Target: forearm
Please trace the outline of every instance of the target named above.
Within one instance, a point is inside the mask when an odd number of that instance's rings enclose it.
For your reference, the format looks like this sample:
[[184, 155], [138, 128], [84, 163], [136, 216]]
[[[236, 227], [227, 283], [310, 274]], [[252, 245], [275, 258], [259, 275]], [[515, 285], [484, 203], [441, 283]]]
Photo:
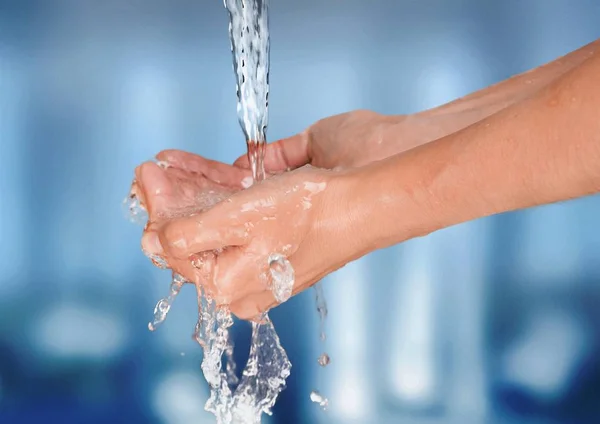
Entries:
[[600, 120], [597, 115], [600, 108], [600, 54], [594, 55], [531, 97], [507, 108], [457, 133], [356, 171], [348, 177], [352, 182], [352, 230], [362, 238], [364, 249], [358, 256], [375, 249], [384, 247], [449, 226], [488, 215], [560, 201], [595, 193], [600, 190]]
[[435, 130], [440, 137], [453, 133], [475, 123], [533, 95], [580, 64], [600, 49], [600, 40], [596, 40], [562, 57], [532, 70], [525, 72], [446, 104], [417, 114], [417, 118], [422, 118], [424, 122], [435, 122]]

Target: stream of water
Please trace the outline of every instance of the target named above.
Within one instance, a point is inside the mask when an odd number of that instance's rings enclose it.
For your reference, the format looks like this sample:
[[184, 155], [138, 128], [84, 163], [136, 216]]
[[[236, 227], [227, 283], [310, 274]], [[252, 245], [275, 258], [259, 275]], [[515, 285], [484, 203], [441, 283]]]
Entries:
[[[201, 368], [210, 388], [210, 396], [204, 407], [215, 415], [218, 424], [260, 424], [262, 415], [269, 414], [279, 394], [285, 387], [286, 378], [290, 375], [291, 364], [267, 313], [252, 322], [251, 346], [248, 361], [239, 379], [233, 358], [233, 345], [229, 330], [233, 323], [233, 318], [227, 307], [217, 305], [201, 285], [197, 283], [198, 317], [193, 336], [202, 348], [204, 353]], [[268, 119], [269, 72], [269, 51], [268, 0], [223, 0], [230, 19], [229, 29], [238, 100], [237, 109], [238, 119], [244, 133], [254, 181], [258, 183], [266, 178], [263, 159], [265, 150]], [[274, 252], [269, 257], [266, 264], [271, 276], [268, 286], [279, 304], [290, 299], [294, 282], [294, 271], [291, 264], [284, 255]], [[147, 325], [153, 332], [164, 320], [186, 280], [174, 272], [169, 295], [159, 301], [155, 307], [153, 320]], [[325, 341], [324, 325], [327, 309], [321, 286], [316, 284], [316, 300], [319, 317], [319, 340]], [[143, 223], [148, 218], [135, 196], [128, 196], [125, 205], [134, 222]], [[329, 401], [316, 390], [310, 393], [310, 399], [325, 409]], [[316, 360], [321, 367], [327, 366], [331, 359], [324, 353]], [[166, 268], [166, 263], [160, 258], [147, 255], [157, 267]], [[203, 258], [194, 258], [201, 263]]]

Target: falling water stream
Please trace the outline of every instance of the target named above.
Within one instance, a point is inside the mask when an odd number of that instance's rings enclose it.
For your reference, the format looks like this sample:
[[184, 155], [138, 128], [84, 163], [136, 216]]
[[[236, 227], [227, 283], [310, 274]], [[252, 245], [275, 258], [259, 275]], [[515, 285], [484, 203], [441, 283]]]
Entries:
[[[252, 322], [251, 346], [248, 361], [240, 379], [237, 378], [229, 329], [233, 324], [233, 317], [226, 306], [218, 306], [201, 285], [197, 283], [198, 318], [193, 337], [200, 345], [204, 352], [201, 369], [210, 387], [210, 396], [204, 408], [214, 414], [218, 424], [260, 424], [262, 413], [269, 414], [290, 373], [291, 364], [267, 313]], [[269, 55], [268, 0], [223, 0], [230, 19], [229, 27], [234, 69], [237, 79], [237, 115], [245, 136], [254, 182], [258, 183], [266, 177], [263, 161], [268, 120], [269, 72]], [[291, 297], [294, 280], [294, 271], [292, 265], [282, 253], [273, 252], [267, 260], [266, 266], [270, 272], [269, 287], [278, 303], [283, 303]], [[154, 311], [154, 317], [147, 327], [153, 332], [164, 320], [186, 279], [174, 272], [169, 295], [158, 302]], [[321, 285], [315, 285], [317, 310], [319, 315], [319, 340], [325, 341], [324, 325], [327, 309]], [[135, 195], [131, 195], [124, 201], [133, 222], [144, 223], [147, 217]], [[325, 409], [329, 401], [316, 390], [310, 393], [310, 399]], [[321, 367], [327, 366], [331, 359], [324, 353], [316, 360]], [[166, 264], [161, 258], [147, 255], [157, 267], [166, 268]], [[192, 261], [205, 262], [205, 258], [197, 257]], [[219, 255], [218, 251], [204, 255]]]
[[[246, 139], [249, 160], [255, 182], [259, 182], [266, 177], [263, 160], [266, 142], [266, 131], [268, 123], [269, 81], [269, 65], [270, 43], [268, 19], [268, 0], [224, 0], [230, 19], [230, 36], [233, 59], [233, 66], [237, 79], [237, 89], [238, 103], [237, 108], [238, 118]], [[291, 296], [294, 279], [294, 272], [291, 264], [283, 255], [275, 253], [269, 257], [269, 266], [273, 283], [271, 288], [277, 301], [281, 304]], [[319, 338], [323, 343], [325, 340], [324, 322], [327, 314], [327, 307], [321, 285], [315, 285], [317, 309], [320, 323]], [[317, 391], [312, 391], [309, 398], [325, 409], [329, 401]], [[317, 360], [323, 368], [329, 364], [331, 358], [324, 352]], [[271, 323], [268, 321], [282, 358], [288, 358], [280, 345]], [[259, 334], [261, 324], [252, 323], [252, 343], [254, 348], [255, 334]], [[289, 367], [288, 363], [280, 364], [284, 369]]]

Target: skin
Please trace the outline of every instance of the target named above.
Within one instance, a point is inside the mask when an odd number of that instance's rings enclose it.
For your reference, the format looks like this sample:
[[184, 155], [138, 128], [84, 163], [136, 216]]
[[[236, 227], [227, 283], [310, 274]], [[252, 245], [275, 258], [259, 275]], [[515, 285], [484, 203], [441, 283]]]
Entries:
[[[268, 172], [279, 172], [309, 164], [319, 168], [332, 169], [338, 167], [358, 167], [383, 159], [456, 132], [533, 95], [581, 63], [597, 50], [600, 45], [599, 39], [549, 63], [496, 84], [441, 106], [411, 115], [395, 115], [389, 116], [366, 110], [354, 111], [322, 119], [297, 135], [268, 144], [265, 153], [265, 167]], [[243, 155], [235, 161], [234, 165], [249, 170], [248, 155]]]
[[[144, 232], [142, 244], [145, 253], [151, 257], [162, 250], [157, 235], [159, 230], [172, 218], [178, 216], [188, 216], [199, 213], [211, 207], [213, 203], [221, 199], [225, 199], [242, 189], [240, 182], [248, 172], [238, 169], [239, 174], [235, 174], [227, 165], [215, 163], [196, 155], [174, 151], [164, 151], [157, 156], [158, 163], [148, 161], [136, 168], [135, 179], [131, 191], [139, 200], [148, 213], [149, 220]], [[185, 274], [190, 282], [197, 284], [210, 285], [213, 280], [207, 272], [196, 269], [188, 258], [180, 261], [169, 257], [169, 266], [180, 273]], [[203, 174], [201, 170], [206, 170], [210, 177]], [[214, 290], [212, 286], [208, 288]]]
[[[230, 305], [232, 312], [248, 320], [276, 304], [264, 278], [268, 253], [279, 252], [288, 257], [296, 272], [294, 293], [301, 291], [347, 263], [373, 251], [456, 224], [489, 215], [588, 195], [600, 191], [600, 121], [596, 118], [600, 103], [600, 55], [596, 55], [598, 41], [552, 63], [443, 106], [412, 116], [383, 117], [372, 112], [359, 111], [322, 120], [299, 135], [271, 144], [264, 159], [268, 171], [274, 173], [290, 168], [295, 170], [277, 175], [246, 190], [234, 192], [229, 199], [201, 213], [167, 220], [155, 231], [154, 252], [167, 258], [172, 267], [187, 276], [179, 264], [188, 262], [191, 255], [216, 249], [226, 249], [218, 257], [220, 264], [216, 269], [212, 261], [208, 267], [216, 278], [219, 300]], [[222, 174], [234, 182], [247, 174], [247, 162], [241, 157], [232, 168], [219, 163]]]

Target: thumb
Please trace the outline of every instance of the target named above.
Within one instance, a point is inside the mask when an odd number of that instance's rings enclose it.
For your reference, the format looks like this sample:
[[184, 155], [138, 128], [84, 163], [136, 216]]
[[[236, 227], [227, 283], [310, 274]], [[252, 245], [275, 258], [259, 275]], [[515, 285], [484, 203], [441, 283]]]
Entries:
[[232, 217], [228, 217], [228, 213], [222, 209], [219, 204], [207, 211], [196, 215], [172, 219], [165, 224], [159, 232], [159, 239], [161, 247], [166, 251], [167, 255], [179, 259], [186, 259], [193, 254], [221, 249], [227, 247], [244, 245], [248, 239], [248, 233], [244, 223]]
[[[267, 144], [265, 148], [264, 164], [266, 172], [279, 172], [300, 167], [309, 163], [310, 159], [308, 151], [308, 133], [305, 131], [288, 138], [281, 139], [275, 142]], [[236, 160], [233, 165], [241, 168], [250, 169], [249, 161], [247, 155], [243, 155]]]

